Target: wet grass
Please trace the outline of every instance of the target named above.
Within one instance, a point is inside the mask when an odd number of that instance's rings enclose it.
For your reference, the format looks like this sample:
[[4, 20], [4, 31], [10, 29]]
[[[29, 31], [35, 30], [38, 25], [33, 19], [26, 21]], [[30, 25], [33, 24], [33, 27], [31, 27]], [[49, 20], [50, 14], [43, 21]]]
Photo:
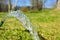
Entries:
[[[28, 18], [29, 16], [29, 18], [31, 22], [36, 28], [35, 30], [39, 32], [39, 34], [40, 34], [45, 38], [48, 40], [60, 40], [60, 12], [59, 11], [51, 10], [45, 10], [47, 11], [43, 11], [36, 13], [30, 13], [28, 12], [24, 13]], [[30, 35], [29, 33], [24, 31], [25, 29], [22, 24], [23, 23], [19, 22], [16, 18], [10, 18], [6, 19], [6, 20], [2, 27], [0, 27], [1, 28], [5, 30], [0, 30], [0, 40], [33, 40], [33, 39]], [[7, 14], [0, 14], [0, 20], [1, 22], [2, 18]], [[9, 30], [6, 30], [7, 29]]]

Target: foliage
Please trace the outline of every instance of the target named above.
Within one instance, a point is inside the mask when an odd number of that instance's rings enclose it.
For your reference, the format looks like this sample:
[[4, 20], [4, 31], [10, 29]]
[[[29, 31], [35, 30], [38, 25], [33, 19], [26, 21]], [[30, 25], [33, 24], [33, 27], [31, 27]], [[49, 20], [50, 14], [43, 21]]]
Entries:
[[[38, 33], [40, 34], [48, 40], [60, 40], [60, 12], [54, 11], [56, 10], [53, 10], [49, 11], [51, 10], [47, 10], [45, 11], [41, 11], [40, 13], [40, 11], [37, 13], [31, 13], [27, 12], [23, 14], [27, 15], [27, 17], [29, 17], [33, 25], [36, 26], [36, 31], [40, 32]], [[16, 18], [11, 18], [13, 17], [6, 19], [6, 20], [3, 26], [1, 27], [0, 28], [1, 29], [0, 32], [0, 40], [33, 40], [32, 35], [31, 37], [29, 33], [24, 31], [25, 29], [22, 24], [23, 23], [19, 22]], [[0, 21], [5, 15], [7, 14], [0, 14]], [[3, 29], [5, 30], [2, 30]]]
[[23, 12], [27, 12], [29, 9], [30, 11], [29, 7], [22, 7], [19, 9]]

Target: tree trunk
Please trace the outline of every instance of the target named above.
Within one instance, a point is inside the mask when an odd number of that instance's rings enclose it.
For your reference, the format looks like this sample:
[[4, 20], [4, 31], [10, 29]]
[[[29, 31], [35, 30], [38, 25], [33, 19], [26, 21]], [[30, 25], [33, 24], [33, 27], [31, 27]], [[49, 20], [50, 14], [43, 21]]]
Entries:
[[34, 9], [40, 10], [41, 10], [41, 9], [43, 6], [43, 0], [31, 0], [32, 8], [32, 9], [36, 10]]
[[10, 0], [8, 0], [8, 9], [9, 13], [11, 9], [11, 4]]
[[57, 5], [57, 9], [60, 9], [60, 0], [58, 0]]

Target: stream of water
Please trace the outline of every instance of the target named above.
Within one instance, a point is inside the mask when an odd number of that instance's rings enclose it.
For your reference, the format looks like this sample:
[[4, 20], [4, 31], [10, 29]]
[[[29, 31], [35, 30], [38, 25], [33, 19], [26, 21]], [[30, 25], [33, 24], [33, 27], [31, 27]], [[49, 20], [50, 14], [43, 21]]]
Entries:
[[30, 21], [28, 17], [27, 19], [27, 16], [26, 16], [20, 12], [18, 11], [14, 11], [10, 13], [6, 16], [5, 17], [3, 20], [4, 21], [8, 18], [12, 16], [13, 17], [14, 17], [20, 21], [20, 23], [21, 21], [25, 29], [26, 27], [27, 31], [28, 29], [30, 33], [34, 40], [40, 40], [37, 33], [32, 26]]

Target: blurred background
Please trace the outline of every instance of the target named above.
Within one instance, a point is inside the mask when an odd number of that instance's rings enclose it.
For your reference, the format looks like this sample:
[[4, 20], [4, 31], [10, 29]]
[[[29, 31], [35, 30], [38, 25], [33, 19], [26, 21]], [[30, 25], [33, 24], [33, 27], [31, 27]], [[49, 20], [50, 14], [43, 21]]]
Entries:
[[22, 10], [22, 11], [33, 10], [31, 11], [36, 10], [40, 10], [44, 9], [42, 10], [47, 9], [53, 9], [57, 8], [60, 9], [60, 5], [59, 7], [60, 3], [60, 0], [17, 0], [17, 3], [16, 0], [0, 0], [0, 12], [7, 12], [8, 10], [12, 10], [12, 5], [13, 7], [16, 3], [16, 7], [14, 8]]

